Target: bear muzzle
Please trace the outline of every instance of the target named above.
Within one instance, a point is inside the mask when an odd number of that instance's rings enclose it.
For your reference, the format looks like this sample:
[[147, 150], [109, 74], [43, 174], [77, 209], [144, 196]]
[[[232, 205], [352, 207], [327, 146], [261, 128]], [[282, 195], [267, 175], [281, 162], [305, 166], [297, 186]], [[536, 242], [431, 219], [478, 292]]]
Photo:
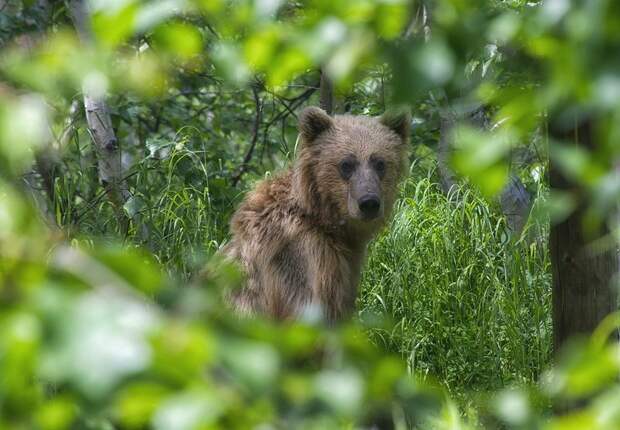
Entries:
[[374, 194], [367, 194], [358, 199], [358, 206], [363, 220], [371, 220], [375, 219], [380, 216], [381, 212], [381, 201], [378, 195]]

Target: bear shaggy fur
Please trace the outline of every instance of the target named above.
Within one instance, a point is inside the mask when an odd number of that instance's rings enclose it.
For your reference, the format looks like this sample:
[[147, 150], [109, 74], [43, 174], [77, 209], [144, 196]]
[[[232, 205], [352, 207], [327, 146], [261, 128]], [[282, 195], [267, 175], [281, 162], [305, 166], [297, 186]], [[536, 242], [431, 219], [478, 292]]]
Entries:
[[293, 167], [279, 176], [260, 182], [246, 197], [231, 220], [232, 239], [222, 252], [239, 263], [246, 275], [245, 287], [232, 293], [230, 299], [237, 310], [243, 313], [259, 313], [282, 319], [299, 316], [309, 306], [318, 306], [328, 321], [337, 321], [347, 317], [354, 309], [358, 285], [368, 243], [382, 227], [389, 216], [396, 197], [398, 183], [402, 178], [407, 166], [410, 116], [406, 111], [396, 111], [376, 117], [342, 115], [331, 117], [319, 108], [311, 107], [303, 111], [299, 119], [300, 145], [298, 157]]

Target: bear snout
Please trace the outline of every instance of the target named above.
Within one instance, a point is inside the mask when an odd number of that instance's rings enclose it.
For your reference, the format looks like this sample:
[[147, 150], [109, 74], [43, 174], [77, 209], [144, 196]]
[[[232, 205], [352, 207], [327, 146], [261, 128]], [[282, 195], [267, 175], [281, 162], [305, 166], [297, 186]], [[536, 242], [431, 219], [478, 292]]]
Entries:
[[359, 209], [362, 215], [363, 219], [367, 220], [371, 220], [376, 218], [379, 216], [381, 207], [381, 202], [379, 198], [376, 194], [366, 194], [359, 199], [358, 202]]

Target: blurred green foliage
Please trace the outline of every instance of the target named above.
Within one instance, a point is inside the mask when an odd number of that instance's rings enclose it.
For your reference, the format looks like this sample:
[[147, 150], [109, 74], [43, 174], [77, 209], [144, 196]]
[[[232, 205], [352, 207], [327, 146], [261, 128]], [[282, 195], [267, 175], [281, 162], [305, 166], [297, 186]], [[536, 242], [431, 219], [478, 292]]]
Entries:
[[[328, 328], [305, 321], [284, 324], [231, 317], [220, 300], [222, 288], [232, 288], [241, 281], [236, 270], [213, 260], [199, 275], [206, 258], [225, 240], [225, 221], [240, 195], [227, 182], [237, 174], [254, 134], [259, 143], [242, 184], [285, 165], [295, 154], [294, 112], [316, 91], [319, 67], [333, 79], [347, 111], [376, 115], [392, 102], [414, 104], [414, 143], [436, 141], [439, 112], [456, 97], [492, 106], [492, 129], [483, 132], [465, 124], [455, 130], [453, 166], [487, 197], [496, 196], [508, 178], [510, 154], [530, 141], [547, 119], [560, 127], [570, 127], [574, 118], [596, 118], [597, 145], [586, 152], [566, 142], [550, 142], [549, 155], [567, 175], [587, 188], [592, 210], [604, 221], [617, 202], [620, 185], [614, 166], [618, 157], [620, 75], [617, 55], [620, 42], [620, 5], [612, 0], [485, 1], [437, 0], [432, 2], [380, 1], [214, 1], [88, 1], [92, 40], [79, 40], [64, 2], [4, 0], [0, 10], [0, 429], [370, 428], [383, 426], [401, 428], [620, 428], [619, 346], [605, 342], [618, 323], [618, 314], [610, 316], [590, 340], [578, 340], [537, 383], [507, 387], [496, 393], [470, 395], [463, 410], [420, 369], [436, 373], [443, 382], [503, 371], [500, 385], [534, 380], [548, 356], [546, 307], [545, 253], [524, 241], [505, 249], [501, 223], [484, 203], [469, 195], [456, 210], [426, 182], [406, 184], [393, 231], [376, 243], [370, 262], [380, 269], [365, 275], [361, 323]], [[79, 103], [81, 90], [108, 97], [115, 130], [127, 158], [123, 160], [132, 195], [123, 208], [134, 223], [125, 238], [97, 178], [95, 157]], [[459, 288], [433, 299], [434, 267], [394, 275], [390, 265], [414, 264], [390, 253], [405, 237], [424, 247], [430, 260], [466, 274], [444, 283]], [[495, 308], [500, 317], [480, 325], [478, 335], [488, 337], [472, 349], [477, 320], [449, 307], [454, 303], [485, 304], [465, 288], [469, 283], [481, 293], [502, 295], [508, 305]], [[417, 350], [402, 348], [429, 321], [464, 332], [435, 330], [435, 343], [420, 341], [418, 358], [405, 362], [401, 356]], [[564, 217], [582, 196], [553, 195], [542, 198], [546, 216]], [[403, 290], [414, 282], [424, 282], [431, 313], [412, 320], [415, 293]], [[454, 223], [485, 241], [472, 248], [441, 234]], [[431, 19], [431, 38], [425, 42], [418, 21], [422, 5]], [[514, 334], [491, 323], [520, 319], [527, 322]], [[378, 349], [367, 340], [368, 331], [376, 344], [397, 342], [397, 357]], [[38, 197], [46, 179], [40, 170], [53, 166], [45, 203]], [[429, 223], [434, 213], [442, 218], [426, 231], [407, 228], [407, 223]], [[473, 350], [492, 359], [481, 369], [469, 362]], [[402, 325], [373, 322], [373, 315], [388, 312]], [[538, 188], [546, 167], [545, 153], [535, 164]], [[530, 361], [527, 345], [539, 341], [540, 359]], [[424, 164], [429, 147], [417, 146], [418, 166]], [[460, 345], [470, 350], [433, 358]], [[474, 249], [489, 254], [464, 255]], [[253, 126], [258, 111], [260, 128]]]

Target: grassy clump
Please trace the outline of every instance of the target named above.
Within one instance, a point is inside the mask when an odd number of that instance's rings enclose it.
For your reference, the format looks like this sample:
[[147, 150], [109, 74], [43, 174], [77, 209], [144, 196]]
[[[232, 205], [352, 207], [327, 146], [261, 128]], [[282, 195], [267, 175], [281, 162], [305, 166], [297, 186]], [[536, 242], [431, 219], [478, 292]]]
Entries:
[[[549, 358], [550, 342], [549, 290], [550, 280], [549, 263], [545, 247], [538, 242], [510, 241], [504, 223], [498, 212], [473, 192], [464, 191], [447, 198], [429, 178], [408, 180], [404, 185], [390, 227], [371, 245], [368, 262], [364, 271], [358, 308], [361, 314], [382, 314], [393, 322], [389, 329], [382, 326], [369, 330], [375, 343], [402, 354], [413, 369], [434, 375], [455, 391], [474, 389], [491, 389], [513, 381], [532, 381]], [[216, 168], [218, 163], [204, 163], [202, 153], [182, 147], [172, 147], [164, 158], [147, 157], [136, 166], [130, 181], [134, 192], [127, 211], [138, 214], [143, 233], [134, 225], [125, 240], [146, 246], [175, 279], [188, 280], [228, 237], [228, 221], [242, 194], [230, 188]], [[115, 219], [107, 201], [102, 198], [97, 205], [87, 204], [60, 208], [67, 216], [60, 219], [79, 237], [115, 237]], [[77, 189], [85, 186], [83, 177], [66, 175], [57, 195], [64, 199], [59, 203], [80, 201]]]
[[550, 314], [550, 275], [548, 255], [542, 241], [510, 240], [503, 219], [482, 199], [467, 190], [447, 197], [428, 179], [406, 183], [393, 220], [386, 232], [370, 247], [368, 263], [363, 276], [359, 306], [360, 312], [385, 315], [391, 322], [388, 327], [371, 328], [371, 334], [376, 342], [405, 356], [411, 368], [436, 376], [455, 392], [501, 387], [511, 382], [534, 380], [549, 359], [551, 327]]

